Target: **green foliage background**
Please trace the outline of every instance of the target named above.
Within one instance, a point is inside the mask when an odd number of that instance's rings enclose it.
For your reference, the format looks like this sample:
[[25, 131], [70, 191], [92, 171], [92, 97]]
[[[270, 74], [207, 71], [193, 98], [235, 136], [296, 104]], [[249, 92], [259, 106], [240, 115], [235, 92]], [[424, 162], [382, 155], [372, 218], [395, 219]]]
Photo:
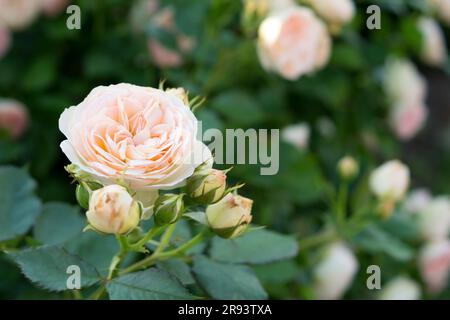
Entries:
[[[385, 159], [400, 158], [410, 166], [413, 173], [413, 185], [429, 187], [434, 193], [449, 194], [450, 141], [448, 135], [449, 80], [445, 70], [434, 70], [418, 64], [430, 81], [430, 120], [424, 132], [410, 143], [402, 144], [395, 139], [386, 122], [387, 102], [380, 85], [380, 69], [388, 56], [395, 54], [417, 59], [422, 40], [414, 24], [421, 12], [421, 2], [412, 0], [372, 1], [359, 0], [356, 19], [333, 42], [333, 53], [329, 65], [321, 71], [292, 83], [262, 70], [256, 52], [257, 22], [244, 19], [241, 0], [167, 0], [162, 3], [174, 6], [178, 28], [196, 40], [194, 50], [184, 56], [185, 62], [181, 68], [163, 69], [156, 67], [147, 52], [146, 35], [132, 32], [128, 15], [134, 0], [81, 0], [73, 2], [80, 6], [82, 14], [82, 30], [68, 30], [65, 25], [67, 16], [63, 13], [54, 18], [41, 17], [28, 29], [14, 34], [12, 49], [0, 63], [0, 97], [14, 98], [26, 104], [31, 116], [31, 127], [19, 142], [4, 137], [0, 139], [0, 164], [21, 166], [33, 177], [34, 183], [21, 172], [0, 171], [0, 211], [13, 215], [19, 203], [32, 213], [21, 220], [17, 236], [32, 228], [30, 236], [20, 238], [21, 245], [56, 244], [78, 236], [77, 228], [83, 225], [83, 218], [75, 205], [74, 188], [63, 167], [68, 162], [58, 147], [63, 138], [58, 129], [58, 118], [64, 108], [77, 104], [96, 86], [123, 82], [156, 87], [163, 78], [167, 86], [187, 88], [193, 95], [207, 96], [207, 101], [197, 113], [204, 127], [225, 128], [281, 128], [304, 120], [312, 126], [312, 137], [309, 150], [301, 152], [282, 142], [280, 152], [280, 173], [275, 176], [260, 176], [258, 165], [238, 165], [230, 173], [233, 181], [247, 183], [241, 192], [255, 200], [254, 218], [257, 223], [299, 239], [318, 232], [329, 219], [330, 207], [326, 200], [328, 190], [337, 187], [336, 163], [343, 155], [352, 154], [360, 161], [362, 173], [355, 184], [352, 201], [356, 208], [369, 200], [366, 180], [368, 171]], [[360, 262], [360, 271], [346, 298], [372, 298], [374, 294], [365, 288], [365, 267], [373, 263], [382, 265], [384, 280], [402, 273], [414, 274], [419, 280], [413, 255], [417, 247], [414, 228], [400, 213], [387, 222], [375, 222], [361, 234], [349, 238], [354, 245]], [[202, 275], [198, 281], [208, 283], [208, 270], [216, 260], [237, 263], [250, 263], [271, 298], [311, 298], [311, 266], [317, 257], [316, 250], [301, 250], [297, 257], [275, 263], [250, 256], [259, 243], [250, 246], [243, 262], [226, 248], [227, 244], [214, 243], [213, 260], [201, 258], [194, 262], [194, 271]], [[0, 298], [70, 298], [65, 294], [48, 293], [29, 283], [6, 255], [0, 255]], [[116, 250], [114, 240], [108, 249], [97, 246], [93, 235], [85, 234], [68, 252], [84, 251], [99, 271], [106, 268], [110, 257], [108, 253]], [[382, 9], [382, 30], [367, 30], [365, 7], [378, 3]], [[330, 120], [336, 129], [331, 136], [322, 135], [316, 124], [325, 117]], [[153, 30], [146, 32], [169, 46], [174, 41]], [[246, 268], [237, 264], [230, 273], [245, 280]], [[255, 284], [249, 297], [266, 298], [266, 293]], [[58, 233], [48, 234], [46, 223], [57, 223], [60, 217]], [[121, 299], [120, 284], [111, 283], [112, 291]], [[376, 147], [366, 144], [368, 134], [376, 140]], [[449, 290], [439, 297], [450, 297]], [[65, 252], [50, 252], [55, 257]]]

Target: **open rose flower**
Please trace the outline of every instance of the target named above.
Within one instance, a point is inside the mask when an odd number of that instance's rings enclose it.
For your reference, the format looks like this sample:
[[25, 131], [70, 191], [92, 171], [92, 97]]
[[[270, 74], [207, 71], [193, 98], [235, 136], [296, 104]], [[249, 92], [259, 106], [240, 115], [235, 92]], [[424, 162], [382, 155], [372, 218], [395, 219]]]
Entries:
[[0, 0], [0, 26], [5, 26], [11, 29], [16, 30], [22, 29], [26, 27], [33, 22], [39, 11], [41, 7], [41, 0]]
[[106, 87], [102, 86], [93, 89], [83, 102], [64, 111], [59, 120], [59, 128], [68, 139], [61, 143], [61, 148], [71, 162], [106, 185], [118, 183], [123, 184], [136, 191], [162, 189], [171, 189], [179, 186], [192, 175], [196, 167], [212, 157], [207, 147], [196, 139], [197, 129], [197, 120], [187, 105], [176, 95], [157, 89], [126, 84], [118, 84]]
[[298, 78], [302, 75], [310, 73], [323, 67], [327, 62], [329, 58], [331, 49], [331, 39], [323, 22], [315, 15], [313, 11], [307, 8], [299, 6], [292, 6], [279, 10], [275, 11], [266, 18], [259, 27], [258, 50], [259, 57], [263, 68], [269, 71], [273, 71], [290, 80], [294, 80]]

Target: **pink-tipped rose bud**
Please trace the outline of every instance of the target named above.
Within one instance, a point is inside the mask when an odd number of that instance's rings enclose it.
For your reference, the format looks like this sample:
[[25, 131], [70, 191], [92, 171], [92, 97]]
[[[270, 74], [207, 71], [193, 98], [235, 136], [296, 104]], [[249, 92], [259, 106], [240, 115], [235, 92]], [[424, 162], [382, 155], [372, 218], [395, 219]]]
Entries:
[[410, 176], [409, 168], [398, 160], [393, 160], [385, 163], [372, 172], [370, 179], [370, 187], [373, 193], [379, 198], [383, 200], [388, 200], [397, 201], [403, 198], [409, 186]]
[[344, 25], [350, 22], [353, 18], [355, 14], [355, 6], [352, 0], [332, 0], [334, 1], [326, 0], [308, 0], [307, 2], [317, 13], [321, 17], [327, 22], [332, 29], [339, 31], [342, 27]]
[[16, 139], [23, 135], [26, 130], [28, 126], [28, 114], [26, 108], [20, 102], [13, 100], [0, 100], [0, 131], [6, 131], [12, 138]]
[[419, 267], [421, 275], [430, 293], [438, 293], [444, 289], [447, 285], [447, 282], [450, 269], [450, 241], [448, 239], [432, 242], [425, 245], [421, 250], [419, 256]]
[[89, 203], [89, 209], [86, 214], [89, 223], [92, 228], [100, 232], [108, 234], [125, 234], [136, 228], [139, 223], [141, 214], [141, 205], [135, 201], [124, 187], [117, 185], [112, 185], [96, 190], [92, 194]]
[[216, 234], [224, 238], [234, 238], [242, 234], [246, 230], [252, 219], [251, 211], [253, 202], [252, 200], [241, 196], [232, 194], [230, 193], [215, 204], [209, 205], [206, 210], [206, 218], [209, 225]]
[[227, 177], [225, 172], [220, 170], [209, 168], [211, 169], [204, 169], [200, 167], [200, 170], [196, 170], [193, 175], [187, 181], [186, 189], [189, 197], [197, 203], [202, 204], [211, 204], [216, 202], [220, 200], [224, 196], [226, 189], [226, 181]]
[[394, 132], [399, 139], [404, 141], [412, 139], [417, 133], [421, 130], [425, 123], [428, 115], [428, 111], [426, 106], [420, 101], [415, 102], [417, 103], [411, 104], [404, 104], [394, 105], [390, 110], [390, 124]]

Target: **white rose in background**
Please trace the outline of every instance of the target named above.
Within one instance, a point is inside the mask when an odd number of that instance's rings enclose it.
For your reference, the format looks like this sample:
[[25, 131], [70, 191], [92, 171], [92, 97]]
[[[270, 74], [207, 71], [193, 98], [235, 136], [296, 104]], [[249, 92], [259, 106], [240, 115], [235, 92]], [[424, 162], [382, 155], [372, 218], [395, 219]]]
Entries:
[[389, 59], [384, 69], [384, 88], [391, 105], [389, 111], [389, 124], [399, 139], [404, 140], [408, 140], [414, 137], [420, 130], [423, 126], [426, 120], [428, 113], [425, 100], [426, 99], [427, 87], [425, 80], [419, 73], [414, 65], [410, 61], [403, 59]]
[[432, 242], [425, 245], [420, 251], [418, 264], [422, 278], [426, 285], [429, 292], [434, 293], [438, 293], [444, 289], [447, 285], [450, 268], [450, 241], [446, 239]]
[[339, 32], [343, 25], [347, 24], [354, 18], [356, 9], [354, 4], [352, 0], [308, 0], [307, 3], [315, 10], [317, 14], [327, 22], [333, 32]]
[[15, 100], [9, 99], [0, 99], [0, 131], [4, 131], [13, 138], [16, 139], [23, 135], [26, 130], [28, 126], [29, 120], [28, 112], [23, 104]]
[[432, 200], [432, 196], [428, 189], [416, 189], [411, 191], [405, 200], [403, 204], [403, 207], [405, 211], [411, 214], [417, 214], [424, 210], [430, 203]]
[[444, 196], [439, 196], [432, 200], [419, 214], [419, 227], [422, 237], [427, 240], [432, 241], [441, 240], [446, 239], [449, 233], [450, 229], [450, 202], [448, 198]]
[[418, 28], [422, 35], [422, 58], [424, 62], [430, 65], [435, 66], [440, 66], [444, 65], [447, 60], [448, 53], [446, 47], [445, 36], [438, 23], [434, 19], [427, 17], [421, 17], [418, 22]]
[[439, 16], [447, 25], [450, 25], [450, 0], [426, 0], [429, 5]]
[[19, 30], [24, 28], [31, 24], [34, 20], [38, 14], [41, 8], [41, 0], [0, 0], [0, 26], [4, 26], [13, 30]]
[[289, 126], [281, 130], [281, 136], [282, 140], [296, 147], [297, 149], [302, 150], [306, 149], [308, 147], [310, 135], [310, 126], [306, 123], [300, 123], [295, 125]]
[[405, 141], [412, 139], [424, 126], [428, 116], [428, 110], [421, 100], [416, 103], [411, 103], [394, 105], [390, 110], [389, 115], [389, 122], [392, 129], [396, 135], [400, 140]]
[[341, 243], [334, 243], [324, 249], [324, 256], [314, 270], [314, 291], [317, 299], [324, 299], [328, 300], [335, 299], [340, 299], [351, 284], [354, 277], [358, 269], [358, 262], [352, 251], [345, 245]]
[[269, 15], [262, 23], [259, 28], [258, 35], [258, 52], [261, 64], [268, 71], [272, 71], [277, 73], [289, 80], [293, 80], [297, 79], [302, 75], [310, 73], [324, 66], [328, 61], [331, 49], [331, 40], [325, 26], [321, 20], [317, 18], [313, 11], [307, 8], [299, 6], [293, 6], [282, 10], [278, 10]]
[[398, 160], [392, 160], [385, 163], [372, 172], [370, 179], [370, 187], [372, 191], [378, 198], [397, 201], [402, 199], [407, 191], [410, 181], [410, 172], [408, 167]]
[[104, 184], [124, 184], [136, 191], [164, 189], [172, 189], [183, 184], [185, 180], [192, 175], [196, 167], [213, 156], [202, 142], [197, 140], [197, 120], [189, 108], [177, 96], [157, 89], [126, 84], [118, 84], [106, 87], [102, 86], [93, 89], [83, 102], [64, 111], [59, 120], [59, 128], [68, 139], [61, 143], [61, 148], [72, 163]]
[[5, 56], [9, 49], [11, 44], [11, 35], [8, 29], [0, 26], [0, 59], [1, 59]]
[[419, 101], [424, 101], [426, 96], [427, 90], [426, 81], [420, 74], [414, 64], [408, 60], [397, 58], [392, 58], [387, 61], [384, 70], [384, 74], [383, 78], [384, 82], [384, 87], [389, 99], [390, 99], [396, 104], [409, 102], [416, 103]]
[[407, 277], [400, 276], [390, 281], [384, 285], [379, 297], [380, 300], [416, 300], [420, 299], [421, 295], [421, 290], [419, 284]]

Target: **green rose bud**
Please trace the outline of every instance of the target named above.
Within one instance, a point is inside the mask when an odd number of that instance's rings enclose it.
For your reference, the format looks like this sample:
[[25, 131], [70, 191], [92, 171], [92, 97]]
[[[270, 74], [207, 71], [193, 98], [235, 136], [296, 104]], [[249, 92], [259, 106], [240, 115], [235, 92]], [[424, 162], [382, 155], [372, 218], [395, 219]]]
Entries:
[[359, 172], [359, 166], [355, 159], [353, 157], [349, 156], [345, 156], [345, 157], [341, 159], [338, 163], [338, 171], [341, 177], [346, 180], [350, 180], [357, 176]]
[[188, 179], [186, 187], [187, 192], [189, 197], [197, 203], [202, 204], [209, 204], [214, 203], [222, 199], [225, 193], [226, 189], [226, 173], [227, 172], [210, 168], [208, 169], [204, 169], [197, 171]]
[[154, 217], [156, 225], [163, 225], [175, 223], [183, 214], [184, 210], [183, 194], [179, 195], [175, 194], [165, 194], [160, 196], [159, 196], [155, 203], [154, 208]]
[[78, 203], [82, 208], [87, 209], [89, 208], [89, 193], [80, 183], [76, 188], [76, 198]]
[[252, 200], [238, 195], [235, 195], [230, 193], [221, 200], [215, 204], [209, 205], [206, 210], [206, 218], [209, 225], [216, 234], [224, 238], [234, 238], [242, 234], [246, 230], [252, 219], [251, 211], [253, 202]]

